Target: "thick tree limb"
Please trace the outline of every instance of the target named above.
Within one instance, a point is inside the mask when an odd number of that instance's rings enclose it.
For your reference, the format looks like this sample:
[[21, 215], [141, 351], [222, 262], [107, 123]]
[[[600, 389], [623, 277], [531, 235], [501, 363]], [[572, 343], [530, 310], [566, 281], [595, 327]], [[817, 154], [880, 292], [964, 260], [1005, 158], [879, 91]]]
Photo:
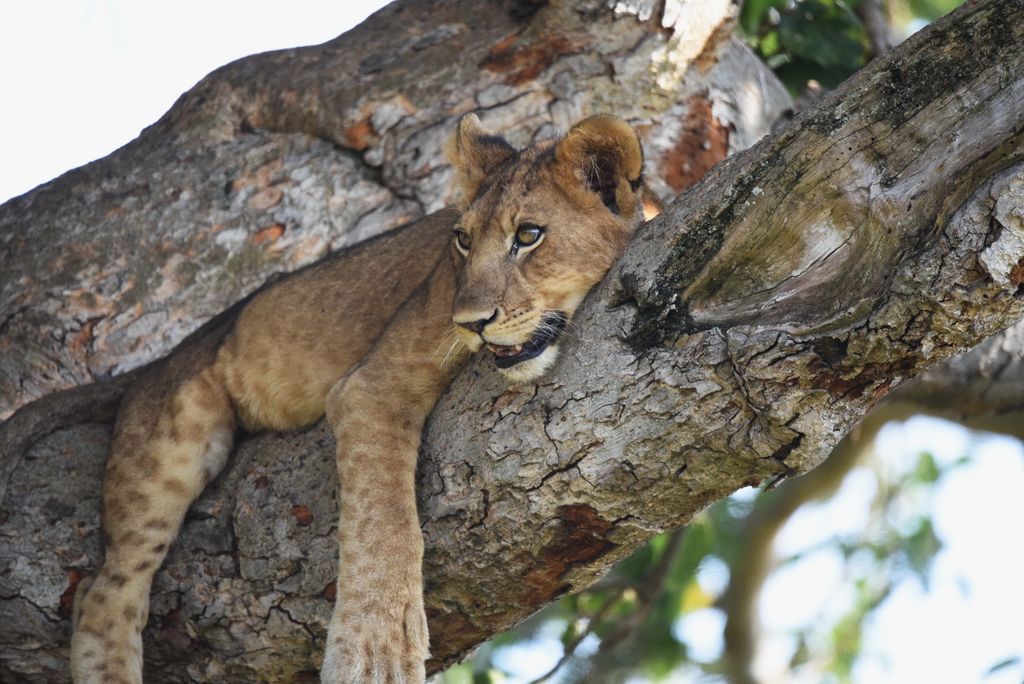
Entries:
[[[433, 585], [430, 600], [463, 635], [513, 621], [528, 611], [510, 609], [506, 595], [528, 603], [588, 584], [606, 567], [658, 530], [684, 522], [706, 505], [741, 486], [811, 469], [891, 387], [1021, 318], [1020, 224], [993, 220], [997, 214], [1019, 217], [1024, 126], [1024, 52], [1015, 20], [1024, 10], [1018, 3], [982, 2], [953, 14], [864, 70], [781, 134], [715, 167], [704, 182], [680, 198], [640, 236], [578, 321], [583, 336], [553, 377], [523, 406], [492, 398], [500, 387], [481, 366], [478, 379], [456, 383], [434, 415], [428, 438], [428, 538], [435, 542], [426, 562]], [[516, 555], [501, 554], [498, 539], [515, 543]], [[970, 192], [976, 199], [953, 217]], [[479, 453], [488, 455], [488, 468], [478, 466]]]
[[[630, 3], [629, 9], [591, 0], [530, 3], [423, 0], [390, 7], [354, 31], [322, 46], [256, 56], [212, 73], [135, 143], [0, 207], [0, 415], [42, 393], [120, 371], [159, 356], [205, 319], [256, 286], [271, 272], [309, 262], [326, 250], [362, 239], [441, 204], [448, 173], [439, 152], [459, 113], [477, 108], [489, 124], [525, 141], [598, 110], [615, 111], [643, 128], [650, 178], [665, 198], [696, 180], [711, 164], [762, 136], [790, 102], [774, 76], [730, 34], [735, 7], [707, 0]], [[308, 641], [330, 598], [321, 595], [333, 573], [333, 467], [319, 455], [290, 458], [293, 440], [278, 442], [293, 477], [258, 476], [254, 491], [271, 517], [224, 526], [253, 461], [240, 452], [233, 469], [199, 505], [158, 584], [147, 642], [148, 681], [181, 681], [186, 663], [194, 680], [251, 681], [308, 669], [320, 646]], [[67, 610], [76, 580], [96, 564], [100, 468], [107, 449], [105, 426], [72, 427], [26, 454], [39, 435], [79, 421], [110, 421], [129, 373], [110, 382], [84, 386], [39, 401], [0, 427], [0, 677], [36, 682], [66, 679]], [[315, 568], [312, 579], [287, 580], [298, 567]], [[283, 548], [289, 550], [288, 571], [277, 565]], [[274, 524], [287, 542], [262, 527]], [[207, 518], [219, 511], [220, 528]], [[309, 566], [305, 549], [318, 559]]]
[[724, 652], [722, 658], [730, 684], [758, 684], [753, 672], [759, 632], [758, 600], [764, 583], [772, 567], [774, 542], [779, 531], [797, 510], [806, 503], [833, 494], [870, 444], [886, 420], [873, 421], [868, 419], [843, 439], [822, 464], [808, 473], [785, 483], [782, 487], [759, 499], [746, 521], [737, 548], [737, 556], [730, 566], [729, 584], [721, 602], [727, 619], [724, 631]]
[[[421, 477], [429, 609], [437, 663], [445, 663], [559, 595], [594, 582], [606, 568], [663, 528], [684, 523], [703, 507], [739, 487], [813, 468], [888, 389], [1022, 318], [1020, 217], [1024, 123], [1024, 8], [1015, 0], [986, 0], [965, 7], [878, 60], [779, 135], [721, 165], [650, 225], [578, 315], [575, 338], [549, 382], [507, 392], [482, 358], [460, 377], [442, 401], [427, 431]], [[155, 587], [153, 617], [146, 641], [151, 681], [178, 681], [183, 660], [193, 681], [291, 681], [314, 668], [331, 602], [323, 596], [334, 575], [332, 440], [323, 425], [301, 434], [264, 436], [244, 442], [230, 467], [200, 501]], [[70, 568], [89, 567], [96, 554], [98, 481], [110, 428], [93, 424], [56, 433], [32, 449], [7, 493], [2, 615], [27, 615], [16, 623], [0, 624], [6, 667], [26, 681], [42, 681], [63, 667], [59, 640], [68, 627], [55, 613]], [[45, 535], [19, 539], [6, 530], [47, 530]]]
[[125, 147], [0, 207], [0, 419], [28, 401], [52, 391], [109, 377], [164, 355], [200, 324], [253, 290], [272, 273], [293, 268], [444, 206], [450, 171], [440, 153], [458, 115], [475, 109], [492, 128], [508, 132], [516, 145], [569, 126], [587, 113], [609, 110], [643, 128], [651, 176], [665, 198], [699, 178], [714, 162], [760, 138], [789, 103], [783, 87], [759, 61], [731, 35], [734, 6], [717, 0], [641, 0], [618, 14], [599, 0], [522, 1], [422, 0], [390, 5], [355, 30], [323, 45], [256, 55], [218, 69], [181, 98], [162, 119]]
[[894, 393], [888, 413], [905, 414], [912, 412], [926, 413], [957, 421], [970, 427], [1004, 433], [1024, 440], [1024, 321], [1021, 321], [968, 352], [928, 372]]

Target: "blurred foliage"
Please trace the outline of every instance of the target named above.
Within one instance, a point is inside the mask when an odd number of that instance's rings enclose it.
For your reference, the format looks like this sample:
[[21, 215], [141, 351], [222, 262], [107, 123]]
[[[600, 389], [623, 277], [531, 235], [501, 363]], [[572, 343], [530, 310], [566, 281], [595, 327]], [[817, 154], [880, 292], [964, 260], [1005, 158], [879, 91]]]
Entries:
[[[696, 654], [679, 627], [692, 615], [714, 616], [713, 624], [725, 624], [720, 606], [730, 568], [744, 542], [747, 520], [772, 497], [786, 496], [787, 483], [770, 492], [746, 492], [714, 504], [685, 529], [659, 535], [645, 547], [616, 566], [598, 585], [577, 595], [567, 597], [482, 647], [468, 663], [449, 669], [439, 680], [442, 684], [486, 684], [525, 680], [518, 661], [529, 648], [558, 646], [564, 653], [548, 679], [532, 673], [533, 680], [565, 684], [618, 684], [629, 681], [661, 682], [673, 674], [704, 681], [724, 681], [727, 668], [721, 642], [710, 658], [705, 644]], [[844, 594], [815, 620], [792, 631], [794, 647], [788, 668], [795, 674], [809, 672], [821, 681], [848, 683], [860, 653], [863, 627], [898, 583], [911, 579], [927, 585], [930, 565], [942, 546], [932, 526], [931, 491], [944, 474], [964, 461], [941, 468], [929, 454], [923, 452], [912, 466], [896, 474], [882, 464], [857, 468], [872, 475], [875, 494], [863, 529], [839, 536], [776, 561], [775, 572], [822, 553], [837, 554], [844, 568]], [[813, 507], [823, 505], [812, 501], [802, 507], [805, 512]], [[1013, 667], [1019, 663], [1009, 662], [995, 667]]]
[[[808, 81], [814, 80], [827, 88], [833, 88], [873, 58], [866, 25], [858, 13], [859, 5], [866, 0], [746, 0], [740, 13], [740, 30], [747, 40], [786, 85], [795, 97], [804, 91]], [[922, 26], [954, 9], [963, 0], [885, 0], [883, 7], [896, 37], [903, 38]]]
[[[728, 571], [743, 543], [748, 517], [771, 497], [786, 495], [786, 483], [774, 491], [735, 496], [714, 504], [685, 529], [661, 535], [619, 565], [594, 588], [563, 599], [508, 632], [481, 646], [470, 661], [450, 669], [437, 679], [442, 684], [491, 684], [526, 681], [517, 661], [528, 650], [559, 648], [561, 656], [550, 672], [531, 674], [536, 682], [606, 684], [639, 681], [661, 681], [673, 674], [704, 681], [725, 681], [727, 655], [719, 642], [715, 655], [708, 657], [707, 643], [700, 650], [686, 640], [685, 620], [694, 616], [710, 617], [713, 624], [725, 624], [720, 604], [728, 582]], [[798, 563], [814, 554], [837, 553], [843, 563], [845, 593], [837, 603], [840, 607], [792, 631], [794, 649], [788, 666], [793, 674], [809, 671], [821, 681], [849, 683], [861, 649], [864, 626], [898, 583], [914, 578], [927, 588], [931, 563], [942, 547], [931, 520], [930, 492], [945, 473], [960, 462], [942, 468], [925, 452], [906, 472], [894, 473], [877, 464], [867, 469], [874, 478], [875, 494], [864, 528], [777, 561], [773, 572]], [[795, 96], [803, 93], [811, 80], [832, 89], [873, 57], [865, 24], [857, 10], [861, 0], [746, 0], [740, 15], [740, 31]], [[898, 40], [958, 6], [962, 0], [883, 0], [883, 9]], [[990, 673], [1024, 667], [1019, 657], [994, 664]], [[819, 505], [811, 502], [799, 510]]]

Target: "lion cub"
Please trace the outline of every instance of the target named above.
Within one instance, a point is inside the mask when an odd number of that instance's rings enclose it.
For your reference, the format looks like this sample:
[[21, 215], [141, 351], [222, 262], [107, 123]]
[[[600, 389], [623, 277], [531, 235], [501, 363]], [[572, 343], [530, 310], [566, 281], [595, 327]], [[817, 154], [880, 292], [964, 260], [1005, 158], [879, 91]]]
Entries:
[[[422, 427], [439, 396], [468, 355], [485, 347], [502, 373], [512, 382], [530, 382], [554, 364], [564, 327], [590, 288], [603, 277], [642, 221], [638, 194], [644, 158], [636, 131], [618, 118], [598, 114], [577, 124], [562, 139], [541, 141], [520, 151], [482, 127], [475, 114], [461, 118], [449, 149], [463, 211], [445, 211], [334, 255], [262, 289], [191, 335], [170, 356], [151, 366], [123, 399], [106, 468], [103, 496], [104, 562], [91, 582], [79, 586], [71, 651], [73, 678], [79, 684], [135, 684], [142, 681], [141, 632], [147, 620], [149, 587], [193, 500], [225, 465], [237, 430], [292, 429], [312, 424], [326, 414], [336, 436], [341, 498], [337, 598], [320, 677], [324, 683], [423, 682], [428, 640], [421, 585], [422, 540], [416, 510], [414, 473]], [[364, 540], [390, 538], [386, 550]]]

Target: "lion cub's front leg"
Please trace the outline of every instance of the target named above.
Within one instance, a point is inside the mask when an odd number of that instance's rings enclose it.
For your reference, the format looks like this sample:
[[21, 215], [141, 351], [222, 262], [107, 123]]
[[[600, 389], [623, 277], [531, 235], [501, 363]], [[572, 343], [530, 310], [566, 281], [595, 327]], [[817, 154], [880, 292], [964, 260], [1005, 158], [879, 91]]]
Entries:
[[414, 475], [421, 423], [401, 410], [402, 393], [392, 386], [385, 389], [371, 382], [368, 372], [357, 371], [331, 399], [340, 415], [332, 409], [328, 412], [336, 434], [341, 495], [339, 533], [339, 571], [336, 607], [329, 628], [321, 679], [325, 684], [388, 682], [418, 684], [424, 680], [424, 661], [428, 655], [428, 635], [423, 608], [421, 570], [423, 545], [415, 503]]
[[[422, 595], [422, 570], [423, 542], [416, 509], [415, 472], [422, 427], [451, 374], [451, 358], [445, 367], [430, 330], [424, 336], [423, 319], [444, 320], [416, 297], [398, 316], [371, 356], [332, 391], [327, 402], [327, 415], [336, 437], [340, 486], [339, 569], [336, 607], [329, 629], [321, 677], [324, 684], [419, 684], [425, 680], [424, 661], [428, 656], [428, 635]], [[450, 297], [441, 299], [440, 311], [450, 308]]]

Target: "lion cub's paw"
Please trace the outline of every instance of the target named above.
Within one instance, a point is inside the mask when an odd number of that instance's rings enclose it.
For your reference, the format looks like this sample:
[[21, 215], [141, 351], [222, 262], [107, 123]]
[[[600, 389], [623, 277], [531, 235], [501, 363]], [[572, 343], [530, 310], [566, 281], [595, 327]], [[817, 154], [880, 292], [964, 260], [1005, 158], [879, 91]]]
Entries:
[[427, 621], [419, 601], [405, 605], [404, 619], [386, 619], [382, 615], [356, 614], [351, 611], [336, 613], [329, 627], [326, 650], [321, 673], [321, 684], [423, 684], [425, 677], [424, 661], [429, 657]]

